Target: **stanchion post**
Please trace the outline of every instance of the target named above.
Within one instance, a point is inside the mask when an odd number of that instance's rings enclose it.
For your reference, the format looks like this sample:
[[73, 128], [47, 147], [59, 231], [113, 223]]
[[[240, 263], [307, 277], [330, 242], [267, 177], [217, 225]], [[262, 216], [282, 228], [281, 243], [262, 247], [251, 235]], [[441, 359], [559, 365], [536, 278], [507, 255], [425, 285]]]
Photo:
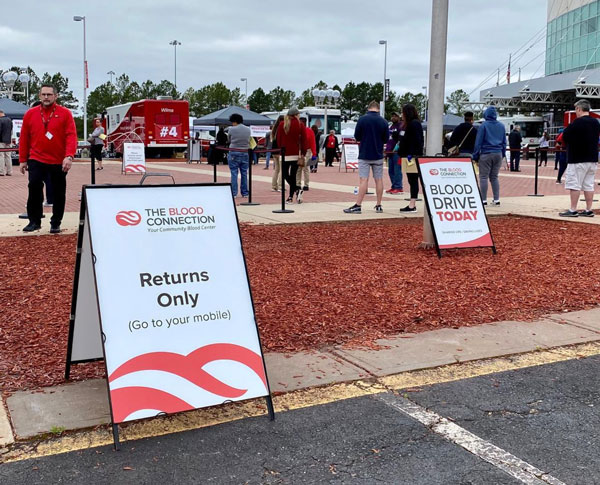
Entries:
[[285, 204], [285, 179], [283, 175], [284, 166], [285, 160], [285, 147], [281, 147], [281, 169], [280, 171], [282, 180], [281, 181], [281, 209], [271, 211], [274, 213], [292, 213], [295, 211], [290, 209], [286, 209]]
[[529, 196], [536, 197], [542, 197], [545, 195], [541, 194], [538, 194], [538, 171], [539, 173], [538, 166], [539, 152], [539, 148], [536, 148], [535, 153], [535, 168], [534, 189], [534, 194], [529, 194]]
[[[213, 157], [213, 183], [217, 184], [217, 164], [216, 157]], [[215, 145], [213, 148], [213, 150], [220, 150], [220, 148]]]
[[250, 155], [250, 151], [248, 151], [249, 166], [248, 171], [248, 198], [247, 202], [243, 202], [239, 205], [250, 206], [260, 205], [260, 204], [256, 202], [252, 202], [252, 170], [253, 160], [251, 160]]
[[95, 161], [94, 157], [91, 156], [91, 147], [90, 149], [90, 156], [91, 176], [91, 184], [94, 185], [95, 185]]

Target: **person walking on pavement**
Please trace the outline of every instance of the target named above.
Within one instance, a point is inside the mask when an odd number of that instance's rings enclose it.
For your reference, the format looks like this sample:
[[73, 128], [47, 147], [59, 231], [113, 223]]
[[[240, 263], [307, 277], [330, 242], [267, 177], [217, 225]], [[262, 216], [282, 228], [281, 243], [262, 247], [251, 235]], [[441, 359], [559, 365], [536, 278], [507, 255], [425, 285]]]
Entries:
[[389, 137], [388, 125], [385, 119], [379, 114], [380, 110], [380, 104], [376, 101], [370, 101], [367, 113], [359, 119], [355, 128], [354, 138], [360, 143], [358, 160], [359, 168], [359, 191], [357, 200], [355, 204], [349, 208], [343, 210], [346, 213], [351, 213], [360, 214], [362, 202], [367, 191], [368, 187], [369, 174], [372, 169], [372, 171], [376, 186], [376, 193], [377, 201], [375, 207], [375, 211], [380, 213], [383, 212], [381, 203], [383, 194], [383, 175], [384, 153], [383, 148]]
[[316, 124], [313, 124], [311, 128], [313, 132], [313, 136], [315, 140], [315, 151], [313, 154], [313, 158], [311, 162], [310, 169], [310, 173], [317, 173], [319, 157], [319, 150], [320, 146], [319, 144], [321, 135]]
[[239, 171], [241, 178], [241, 193], [242, 197], [248, 197], [248, 183], [247, 174], [249, 167], [249, 142], [251, 134], [251, 129], [243, 124], [243, 118], [239, 113], [235, 113], [230, 116], [229, 121], [233, 124], [229, 128], [227, 134], [230, 149], [236, 149], [233, 151], [228, 151], [227, 160], [230, 169], [231, 177], [231, 184], [233, 197], [236, 197], [238, 193], [238, 186], [237, 177]]
[[[287, 203], [293, 203], [293, 196], [296, 195], [297, 204], [301, 204], [303, 200], [303, 190], [296, 185], [296, 180], [298, 168], [298, 162], [304, 145], [305, 135], [304, 127], [299, 120], [299, 110], [296, 106], [290, 108], [282, 123], [279, 127], [277, 133], [277, 142], [279, 147], [285, 150], [285, 160], [282, 164], [283, 178], [288, 182], [289, 188], [289, 195], [287, 199]], [[285, 189], [282, 183], [282, 190], [286, 190]]]
[[405, 104], [402, 109], [402, 117], [404, 125], [404, 133], [400, 132], [400, 139], [398, 153], [401, 158], [403, 171], [407, 176], [410, 187], [410, 198], [409, 205], [401, 209], [400, 212], [416, 212], [416, 203], [419, 191], [419, 176], [415, 158], [423, 155], [424, 141], [423, 129], [415, 106], [411, 104]]
[[104, 147], [104, 141], [101, 135], [105, 135], [105, 131], [102, 125], [102, 121], [98, 118], [94, 120], [94, 129], [87, 140], [90, 142], [91, 162], [92, 164], [96, 159], [98, 162], [98, 166], [95, 170], [103, 170], [102, 159], [102, 151]]
[[[4, 111], [0, 110], [0, 147], [5, 149], [10, 148], [12, 137], [12, 132], [13, 124], [11, 119], [5, 115]], [[0, 176], [12, 176], [12, 159], [10, 151], [2, 151], [0, 154]]]
[[555, 143], [555, 165], [558, 164], [558, 172], [556, 184], [562, 184], [562, 177], [567, 167], [567, 155], [565, 149], [563, 138], [564, 129], [560, 128]]
[[522, 171], [519, 168], [521, 152], [522, 136], [520, 132], [520, 126], [515, 124], [509, 135], [510, 167], [510, 172], [518, 172]]
[[46, 175], [50, 177], [54, 199], [52, 215], [50, 222], [50, 233], [56, 234], [60, 232], [60, 227], [64, 213], [66, 193], [66, 177], [72, 165], [73, 159], [77, 146], [77, 133], [73, 117], [70, 110], [56, 103], [58, 94], [55, 86], [50, 84], [42, 84], [39, 95], [41, 102], [40, 106], [28, 110], [24, 115], [20, 138], [19, 154], [20, 168], [21, 173], [29, 172], [27, 211], [29, 223], [22, 231], [31, 232], [40, 229], [43, 209], [43, 186]]
[[391, 188], [385, 192], [391, 194], [398, 194], [403, 192], [402, 167], [398, 164], [399, 156], [395, 149], [399, 141], [402, 127], [401, 123], [400, 116], [396, 111], [391, 116], [391, 124], [389, 128], [389, 137], [386, 144], [386, 155], [388, 162], [388, 173], [391, 184]]
[[544, 166], [547, 166], [547, 158], [549, 146], [549, 136], [547, 131], [545, 131], [539, 141], [540, 158], [538, 167], [544, 163]]
[[[273, 165], [274, 169], [272, 177], [272, 191], [280, 191], [283, 185], [281, 166], [281, 156], [278, 152], [273, 155]], [[284, 115], [280, 115], [274, 124], [271, 130], [271, 140], [273, 150], [280, 148], [277, 141], [277, 133], [280, 126], [284, 119]]]
[[[563, 140], [567, 147], [567, 163], [565, 189], [570, 191], [570, 209], [558, 214], [564, 217], [594, 217], [592, 207], [594, 192], [594, 182], [598, 159], [598, 142], [600, 135], [600, 123], [589, 115], [591, 107], [589, 101], [582, 99], [575, 103], [576, 119], [565, 128], [563, 134]], [[586, 209], [580, 212], [577, 211], [578, 200], [583, 189], [586, 205]]]
[[458, 157], [465, 158], [472, 157], [478, 128], [473, 125], [474, 119], [474, 114], [469, 111], [464, 113], [464, 121], [455, 128], [452, 133], [449, 140], [449, 147], [458, 147]]
[[326, 138], [324, 142], [325, 152], [325, 166], [333, 167], [333, 161], [337, 156], [337, 152], [339, 148], [339, 143], [336, 136], [334, 130], [330, 130], [329, 134]]
[[479, 161], [480, 192], [483, 201], [483, 205], [487, 205], [488, 179], [492, 186], [493, 198], [492, 205], [500, 205], [500, 187], [498, 177], [502, 162], [506, 154], [506, 130], [504, 124], [497, 121], [497, 113], [495, 108], [491, 106], [484, 111], [484, 122], [478, 130], [474, 150], [474, 159]]
[[[302, 187], [303, 191], [309, 191], [309, 173], [310, 169], [309, 166], [312, 162], [312, 160], [316, 151], [314, 133], [312, 129], [306, 126], [307, 121], [307, 117], [301, 117], [300, 121], [305, 132], [305, 141], [302, 149], [302, 153], [305, 158], [305, 162], [304, 166], [298, 169], [296, 180], [297, 187]], [[302, 185], [302, 179], [304, 179], [304, 185]]]

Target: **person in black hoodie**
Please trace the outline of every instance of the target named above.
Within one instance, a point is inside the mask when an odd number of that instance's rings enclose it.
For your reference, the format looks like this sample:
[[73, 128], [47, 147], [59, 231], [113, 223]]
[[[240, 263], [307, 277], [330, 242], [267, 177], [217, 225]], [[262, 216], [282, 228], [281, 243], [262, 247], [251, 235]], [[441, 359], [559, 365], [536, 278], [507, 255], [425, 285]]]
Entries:
[[402, 160], [402, 170], [407, 176], [410, 187], [410, 200], [409, 205], [399, 210], [402, 212], [416, 212], [416, 201], [418, 197], [419, 189], [419, 180], [418, 171], [415, 158], [423, 155], [424, 142], [423, 129], [415, 106], [411, 104], [405, 104], [402, 109], [402, 113], [404, 129], [404, 133], [400, 133], [400, 140], [398, 153]]

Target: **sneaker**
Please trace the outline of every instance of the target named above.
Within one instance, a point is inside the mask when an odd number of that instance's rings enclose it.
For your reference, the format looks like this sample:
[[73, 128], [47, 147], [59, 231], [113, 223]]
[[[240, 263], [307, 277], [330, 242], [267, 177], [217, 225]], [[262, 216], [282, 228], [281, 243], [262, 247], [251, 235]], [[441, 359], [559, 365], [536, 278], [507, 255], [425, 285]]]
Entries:
[[571, 211], [570, 209], [559, 213], [559, 216], [564, 217], [578, 217], [579, 215], [580, 214], [576, 211]]
[[411, 208], [410, 206], [403, 207], [405, 208], [400, 209], [400, 212], [415, 212], [417, 211], [416, 207]]
[[300, 204], [303, 202], [303, 189], [299, 189], [301, 190], [298, 190], [296, 198], [297, 198], [297, 203]]
[[500, 204], [500, 201], [498, 200], [493, 200], [492, 203], [492, 205], [497, 206], [501, 205]]
[[588, 217], [594, 217], [595, 214], [594, 213], [592, 210], [583, 210], [578, 212], [579, 216]]
[[396, 189], [389, 189], [385, 191], [385, 193], [390, 194], [396, 193], [395, 192]]
[[33, 223], [35, 222], [30, 222], [28, 225], [23, 228], [23, 232], [32, 232], [41, 229], [41, 224]]
[[281, 190], [274, 188], [270, 189], [274, 192], [278, 192]]
[[562, 182], [557, 180], [555, 183], [556, 184], [562, 185]]
[[355, 204], [349, 208], [343, 210], [344, 213], [352, 213], [361, 214], [361, 207], [362, 206]]
[[286, 199], [286, 203], [289, 204], [293, 204], [293, 197], [289, 197]]
[[53, 204], [52, 203], [44, 202], [43, 205], [45, 207], [53, 207]]
[[487, 202], [485, 199], [483, 202], [482, 200], [482, 205], [485, 206], [487, 206]]
[[61, 232], [61, 230], [60, 223], [51, 223], [50, 232], [52, 234], [57, 234]]
[[381, 213], [383, 212], [382, 205], [376, 205], [374, 208], [377, 213]]
[[303, 186], [302, 190], [307, 191], [309, 191], [309, 187], [307, 186]]

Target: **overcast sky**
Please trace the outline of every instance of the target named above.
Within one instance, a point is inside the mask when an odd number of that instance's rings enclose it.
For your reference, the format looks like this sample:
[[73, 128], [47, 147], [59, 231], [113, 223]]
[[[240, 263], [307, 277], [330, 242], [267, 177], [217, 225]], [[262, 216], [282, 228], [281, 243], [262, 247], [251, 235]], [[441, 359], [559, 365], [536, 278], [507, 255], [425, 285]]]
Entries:
[[[373, 83], [383, 79], [384, 48], [377, 43], [381, 38], [388, 41], [387, 74], [393, 90], [401, 94], [407, 91], [418, 92], [428, 83], [428, 73], [432, 0], [313, 2], [253, 1], [130, 0], [91, 2], [64, 0], [53, 2], [22, 0], [3, 4], [0, 19], [0, 68], [30, 65], [38, 74], [59, 72], [68, 77], [75, 96], [82, 99], [82, 23], [72, 21], [73, 15], [86, 15], [88, 63], [91, 89], [109, 80], [107, 72], [126, 73], [135, 81], [174, 79], [174, 48], [168, 43], [175, 39], [183, 44], [177, 48], [177, 83], [179, 91], [220, 81], [230, 88], [246, 88], [239, 78], [248, 77], [248, 94], [258, 87], [268, 90], [278, 86], [300, 92], [320, 80], [343, 87], [348, 81]], [[448, 93], [459, 88], [470, 92], [546, 25], [547, 0], [450, 0], [446, 86]], [[545, 41], [545, 36], [520, 60], [512, 65], [513, 80], [517, 80], [519, 66], [524, 66], [521, 79], [544, 75], [543, 56]], [[485, 86], [496, 85], [496, 75]], [[480, 96], [478, 88], [472, 98]]]

